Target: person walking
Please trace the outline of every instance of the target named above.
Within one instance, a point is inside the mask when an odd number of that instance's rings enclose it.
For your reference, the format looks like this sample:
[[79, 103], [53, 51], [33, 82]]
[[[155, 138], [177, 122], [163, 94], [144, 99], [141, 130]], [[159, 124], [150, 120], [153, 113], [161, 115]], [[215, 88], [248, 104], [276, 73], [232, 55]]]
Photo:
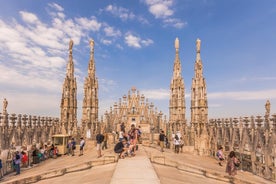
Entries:
[[164, 131], [162, 130], [159, 135], [159, 142], [161, 150], [159, 151], [164, 152], [164, 148], [165, 136]]
[[237, 167], [239, 166], [240, 162], [240, 160], [236, 158], [236, 156], [234, 151], [231, 151], [229, 154], [226, 167], [226, 171], [229, 175], [230, 176], [235, 176], [237, 173]]
[[98, 156], [96, 157], [99, 158], [103, 156], [103, 154], [101, 152], [101, 145], [104, 139], [104, 135], [102, 134], [101, 134], [100, 130], [96, 136], [97, 148], [96, 146]]
[[80, 152], [79, 156], [82, 156], [83, 154], [83, 149], [85, 145], [85, 141], [82, 136], [80, 139], [81, 140], [80, 143]]

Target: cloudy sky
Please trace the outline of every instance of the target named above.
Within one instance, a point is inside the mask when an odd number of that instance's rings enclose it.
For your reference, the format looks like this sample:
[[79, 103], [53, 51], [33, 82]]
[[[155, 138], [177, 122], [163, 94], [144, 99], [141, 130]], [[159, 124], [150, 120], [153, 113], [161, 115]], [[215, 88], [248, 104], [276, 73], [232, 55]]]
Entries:
[[182, 74], [185, 82], [187, 114], [188, 121], [190, 116], [190, 94], [191, 82], [194, 75], [195, 47], [196, 38], [201, 38], [201, 56], [204, 67], [204, 75], [207, 82], [209, 117], [232, 117], [258, 115], [264, 115], [265, 111], [264, 106], [267, 99], [271, 101], [271, 113], [276, 113], [276, 0], [261, 1], [253, 0], [222, 0], [127, 0], [83, 1], [63, 0], [56, 1], [18, 0], [10, 0], [0, 4], [0, 98], [9, 100], [8, 112], [59, 117], [62, 84], [64, 80], [68, 58], [68, 46], [70, 38], [74, 40], [73, 54], [78, 87], [78, 119], [81, 119], [81, 110], [83, 95], [83, 81], [86, 76], [89, 57], [89, 39], [95, 39], [95, 50], [96, 74], [99, 80], [99, 88], [100, 114], [107, 110], [134, 86], [152, 102], [158, 109], [168, 115], [169, 88], [173, 70], [173, 65], [175, 54], [174, 41], [177, 36], [180, 41], [180, 57], [182, 65]]

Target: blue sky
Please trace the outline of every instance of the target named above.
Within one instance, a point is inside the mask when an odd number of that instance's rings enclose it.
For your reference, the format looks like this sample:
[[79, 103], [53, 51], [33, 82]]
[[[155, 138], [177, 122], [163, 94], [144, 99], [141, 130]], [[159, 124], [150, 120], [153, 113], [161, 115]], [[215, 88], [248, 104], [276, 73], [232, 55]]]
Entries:
[[57, 1], [17, 0], [10, 0], [1, 3], [0, 12], [0, 99], [6, 98], [9, 102], [8, 109], [9, 113], [18, 113], [59, 117], [61, 92], [66, 70], [68, 55], [68, 44], [70, 39], [74, 40], [73, 54], [78, 87], [78, 119], [81, 119], [81, 110], [83, 95], [83, 81], [86, 76], [89, 57], [89, 38], [95, 39], [95, 49], [96, 74], [99, 79], [99, 85], [100, 115], [107, 110], [134, 86], [160, 110], [168, 116], [169, 88], [173, 70], [173, 65], [175, 54], [174, 41], [177, 36], [180, 41], [180, 56], [186, 94], [186, 116], [190, 121], [190, 94], [191, 82], [194, 75], [195, 49], [195, 42], [197, 38], [201, 38], [201, 56], [204, 68], [203, 72], [207, 83], [209, 117], [233, 117], [257, 115], [264, 115], [265, 111], [264, 106], [267, 99], [271, 101], [271, 113], [276, 113], [276, 50], [276, 1], [272, 0], [261, 1], [251, 0], [148, 0], [84, 1], [63, 0]]

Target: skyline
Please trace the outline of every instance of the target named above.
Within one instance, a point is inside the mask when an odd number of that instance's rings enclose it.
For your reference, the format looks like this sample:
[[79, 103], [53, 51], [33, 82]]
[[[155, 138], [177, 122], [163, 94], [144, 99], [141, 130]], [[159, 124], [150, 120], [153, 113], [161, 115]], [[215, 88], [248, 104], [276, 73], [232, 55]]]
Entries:
[[78, 120], [81, 119], [83, 92], [83, 81], [86, 76], [89, 58], [89, 39], [93, 39], [95, 43], [95, 57], [96, 75], [99, 81], [99, 114], [102, 115], [107, 110], [134, 86], [160, 110], [168, 117], [169, 105], [170, 82], [172, 78], [175, 54], [174, 41], [177, 36], [180, 42], [180, 58], [185, 86], [186, 104], [186, 119], [190, 122], [190, 91], [192, 78], [194, 74], [194, 64], [196, 56], [195, 43], [198, 37], [201, 41], [201, 57], [203, 64], [203, 75], [206, 81], [209, 112], [209, 118], [224, 118], [257, 115], [264, 115], [266, 99], [271, 101], [271, 114], [276, 113], [276, 76], [275, 72], [276, 64], [273, 60], [276, 56], [275, 50], [276, 46], [275, 26], [272, 21], [276, 18], [276, 1], [269, 0], [264, 3], [248, 0], [241, 2], [236, 0], [223, 2], [212, 0], [183, 1], [177, 0], [141, 0], [126, 4], [124, 0], [97, 2], [83, 1], [79, 3], [72, 1], [49, 1], [39, 2], [32, 0], [18, 1], [12, 0], [0, 7], [0, 87], [1, 101], [5, 98], [9, 101], [8, 112], [59, 117], [62, 87], [65, 76], [68, 59], [68, 47], [70, 38], [74, 41], [73, 54], [78, 91]]

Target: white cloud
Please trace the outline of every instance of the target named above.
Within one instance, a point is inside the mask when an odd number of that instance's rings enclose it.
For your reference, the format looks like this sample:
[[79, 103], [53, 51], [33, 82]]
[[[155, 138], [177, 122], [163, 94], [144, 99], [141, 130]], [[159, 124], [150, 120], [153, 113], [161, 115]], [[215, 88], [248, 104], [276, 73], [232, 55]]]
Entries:
[[141, 94], [144, 94], [145, 97], [151, 99], [156, 99], [160, 100], [169, 99], [170, 91], [167, 89], [150, 89], [148, 90], [141, 90]]
[[273, 89], [269, 90], [251, 91], [247, 91], [221, 92], [207, 93], [208, 99], [221, 99], [238, 100], [261, 100], [272, 99], [276, 99], [276, 89]]
[[186, 26], [187, 24], [187, 22], [182, 22], [181, 20], [174, 18], [167, 18], [169, 19], [164, 19], [165, 26], [172, 26], [176, 28], [180, 29]]
[[149, 6], [149, 10], [155, 17], [156, 18], [165, 18], [173, 15], [174, 13], [174, 12], [171, 8], [171, 7], [173, 4], [173, 0], [145, 0], [145, 3]]
[[145, 40], [142, 40], [141, 43], [146, 46], [150, 45], [154, 43], [153, 40], [149, 39]]
[[149, 39], [143, 40], [139, 37], [138, 36], [134, 36], [134, 35], [130, 33], [126, 33], [125, 38], [125, 42], [129, 47], [140, 48], [141, 48], [141, 45], [148, 46], [154, 43], [153, 40]]
[[121, 34], [120, 30], [116, 30], [112, 27], [110, 26], [108, 26], [104, 28], [104, 33], [105, 31], [106, 36], [113, 37], [117, 37], [121, 36]]
[[122, 20], [124, 21], [127, 20], [131, 19], [130, 20], [135, 18], [135, 15], [127, 9], [122, 7], [119, 7], [115, 5], [108, 5], [105, 9], [105, 11], [110, 13], [116, 17], [118, 17]]
[[76, 22], [80, 25], [82, 29], [90, 30], [95, 31], [99, 31], [99, 30], [101, 27], [101, 23], [98, 22], [95, 17], [93, 17], [90, 19], [84, 18], [86, 17], [82, 17], [80, 18], [76, 18]]
[[57, 11], [64, 11], [63, 7], [62, 7], [59, 5], [55, 3], [49, 3], [48, 5]]
[[32, 13], [21, 11], [19, 12], [24, 22], [25, 21], [26, 23], [35, 24], [40, 23], [40, 22], [36, 15]]
[[103, 39], [102, 38], [101, 42], [106, 45], [111, 45], [112, 43], [112, 41], [111, 40]]
[[135, 36], [131, 34], [127, 34], [125, 37], [125, 42], [128, 46], [137, 48], [141, 48], [140, 41], [141, 39], [140, 38]]
[[157, 19], [161, 19], [165, 25], [166, 26], [171, 26], [180, 29], [184, 27], [187, 23], [186, 22], [182, 22], [180, 19], [174, 18], [173, 19], [174, 13], [173, 7], [174, 3], [174, 0], [146, 0], [144, 1], [148, 8], [149, 12]]

